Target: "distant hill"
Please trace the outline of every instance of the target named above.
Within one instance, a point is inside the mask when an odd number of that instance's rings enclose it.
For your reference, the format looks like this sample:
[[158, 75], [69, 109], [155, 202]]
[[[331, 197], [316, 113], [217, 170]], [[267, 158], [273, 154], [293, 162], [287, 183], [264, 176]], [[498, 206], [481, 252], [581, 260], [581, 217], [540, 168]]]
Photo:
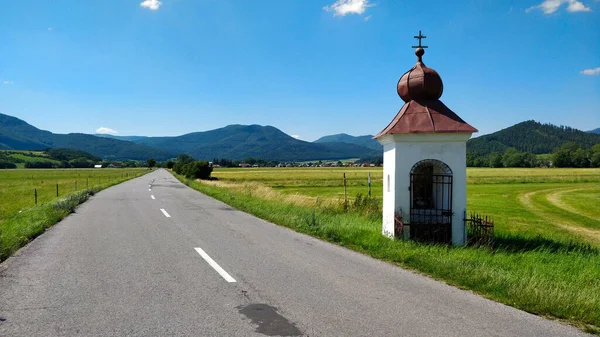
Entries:
[[382, 150], [382, 145], [375, 140], [372, 135], [358, 136], [353, 136], [343, 133], [339, 134], [331, 135], [319, 138], [313, 143], [344, 143], [353, 144], [380, 151]]
[[249, 125], [230, 125], [223, 128], [202, 132], [191, 133], [175, 137], [149, 137], [138, 139], [136, 143], [156, 148], [179, 153], [186, 153], [198, 159], [212, 160], [214, 158], [223, 158], [235, 160], [241, 160], [249, 157], [267, 160], [289, 161], [334, 160], [369, 156], [380, 151], [353, 144], [343, 143], [314, 143], [298, 140], [271, 126]]
[[137, 160], [145, 160], [149, 158], [154, 158], [157, 160], [164, 160], [175, 157], [177, 155], [168, 151], [155, 149], [142, 145], [115, 139], [95, 137], [91, 135], [78, 133], [66, 134], [55, 134], [51, 132], [38, 129], [22, 120], [8, 115], [0, 114], [0, 149], [11, 150], [41, 150], [49, 148], [65, 148], [83, 151], [87, 152], [104, 159], [115, 160], [124, 160], [128, 159]]
[[600, 134], [600, 128], [598, 128], [593, 130], [587, 131], [589, 133]]
[[120, 140], [124, 141], [135, 142], [141, 139], [146, 138], [148, 137], [144, 136], [119, 136], [107, 134], [94, 134], [94, 136], [105, 138], [108, 138]]
[[513, 147], [520, 151], [524, 151], [537, 154], [551, 153], [555, 148], [559, 147], [568, 142], [575, 142], [586, 148], [600, 143], [600, 134], [588, 133], [573, 128], [548, 124], [543, 124], [531, 120], [516, 124], [510, 127], [491, 134], [482, 136], [469, 140], [467, 144], [467, 148], [469, 152], [480, 155], [487, 155], [493, 152], [503, 153], [508, 147]]
[[89, 153], [82, 151], [70, 149], [53, 148], [42, 151], [22, 150], [0, 150], [0, 168], [78, 168], [91, 168], [102, 159]]

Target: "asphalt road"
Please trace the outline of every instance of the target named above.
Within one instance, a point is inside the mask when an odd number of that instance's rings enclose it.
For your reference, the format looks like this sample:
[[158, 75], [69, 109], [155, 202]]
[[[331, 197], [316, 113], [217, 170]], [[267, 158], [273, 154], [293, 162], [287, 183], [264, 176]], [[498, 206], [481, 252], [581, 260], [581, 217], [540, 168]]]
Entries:
[[239, 211], [186, 187], [163, 169], [100, 192], [71, 215], [45, 233], [0, 266], [0, 336], [262, 336], [267, 335], [302, 336], [573, 336], [584, 335], [576, 329], [511, 308], [402, 269], [269, 223]]

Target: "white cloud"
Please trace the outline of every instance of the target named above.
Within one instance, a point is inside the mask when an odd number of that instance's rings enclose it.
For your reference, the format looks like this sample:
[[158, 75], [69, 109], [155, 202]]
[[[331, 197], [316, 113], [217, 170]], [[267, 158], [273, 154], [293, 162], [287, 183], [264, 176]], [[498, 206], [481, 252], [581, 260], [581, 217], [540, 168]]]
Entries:
[[297, 139], [301, 139], [299, 135], [291, 135], [291, 137]]
[[365, 22], [371, 19], [372, 16], [370, 15], [364, 18], [364, 20]]
[[139, 4], [141, 5], [139, 6], [147, 8], [154, 11], [158, 10], [162, 4], [162, 2], [158, 0], [145, 0]]
[[529, 7], [525, 12], [529, 12], [533, 10], [538, 9], [542, 10], [546, 14], [551, 14], [557, 11], [563, 4], [567, 4], [567, 12], [587, 12], [591, 11], [591, 7], [586, 7], [581, 1], [575, 0], [544, 0], [542, 3], [536, 6]]
[[586, 7], [582, 2], [578, 1], [569, 1], [569, 4], [567, 8], [567, 11], [572, 12], [587, 12], [591, 11], [591, 8], [590, 7]]
[[105, 127], [101, 127], [96, 130], [97, 135], [98, 134], [108, 134], [115, 135], [119, 133], [117, 131], [110, 128]]
[[581, 74], [591, 76], [596, 76], [600, 75], [600, 67], [596, 67], [598, 68], [590, 69], [585, 69], [580, 72]]
[[331, 5], [323, 7], [323, 11], [324, 10], [328, 12], [333, 11], [335, 16], [344, 16], [348, 14], [355, 14], [360, 15], [364, 14], [368, 7], [375, 6], [369, 3], [370, 0], [338, 0]]
[[0, 82], [1, 84], [6, 85], [14, 84], [14, 82], [9, 80], [3, 80], [1, 81]]

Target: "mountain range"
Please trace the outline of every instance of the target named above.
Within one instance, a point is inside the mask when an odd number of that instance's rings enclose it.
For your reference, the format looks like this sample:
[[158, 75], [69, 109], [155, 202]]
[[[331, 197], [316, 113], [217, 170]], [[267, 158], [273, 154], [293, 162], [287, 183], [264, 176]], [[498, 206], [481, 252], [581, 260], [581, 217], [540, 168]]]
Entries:
[[249, 157], [267, 160], [290, 161], [331, 160], [355, 158], [377, 155], [378, 151], [355, 144], [338, 142], [330, 143], [315, 143], [298, 140], [271, 126], [249, 125], [231, 125], [218, 129], [202, 132], [196, 132], [174, 137], [150, 137], [140, 138], [134, 141], [139, 144], [168, 151], [188, 154], [196, 158], [208, 159], [221, 158], [242, 160]]
[[[347, 134], [340, 134], [325, 136], [313, 142], [298, 140], [271, 126], [249, 125], [232, 125], [209, 131], [190, 133], [173, 137], [122, 136], [106, 135], [92, 135], [79, 133], [57, 134], [39, 129], [22, 120], [8, 115], [0, 114], [0, 149], [29, 150], [40, 150], [50, 148], [67, 148], [84, 151], [107, 160], [144, 160], [151, 158], [161, 161], [176, 157], [181, 152], [199, 159], [212, 160], [213, 158], [239, 160], [250, 157], [258, 159], [284, 161], [334, 160], [342, 159], [382, 157], [382, 146], [369, 135], [355, 137]], [[600, 142], [600, 128], [587, 133], [573, 128], [538, 123], [534, 121], [526, 121], [494, 133], [471, 139], [467, 144], [468, 151], [482, 155], [486, 155], [492, 152], [501, 152], [510, 147], [514, 147], [521, 151], [536, 153], [547, 153], [567, 142], [574, 141], [587, 148]]]
[[600, 128], [596, 128], [596, 129], [588, 131], [588, 133], [591, 133], [600, 134]]
[[66, 148], [84, 151], [107, 160], [120, 160], [124, 159], [143, 160], [153, 157], [159, 160], [166, 160], [173, 157], [177, 154], [167, 151], [153, 148], [143, 145], [116, 139], [101, 138], [93, 135], [79, 133], [61, 134], [55, 134], [51, 132], [39, 129], [18, 118], [10, 116], [4, 114], [0, 114], [0, 149], [11, 150], [41, 150], [49, 148]]
[[174, 158], [182, 152], [199, 159], [225, 158], [235, 160], [241, 160], [250, 157], [268, 160], [289, 161], [332, 160], [367, 157], [380, 155], [380, 151], [354, 144], [337, 142], [331, 143], [315, 143], [298, 140], [271, 126], [249, 125], [232, 125], [209, 131], [191, 133], [174, 137], [117, 136], [109, 135], [92, 135], [75, 133], [67, 134], [56, 134], [39, 129], [15, 117], [0, 114], [0, 149], [29, 150], [39, 150], [49, 148], [68, 148], [85, 151], [108, 160], [144, 160], [148, 158], [163, 160]]

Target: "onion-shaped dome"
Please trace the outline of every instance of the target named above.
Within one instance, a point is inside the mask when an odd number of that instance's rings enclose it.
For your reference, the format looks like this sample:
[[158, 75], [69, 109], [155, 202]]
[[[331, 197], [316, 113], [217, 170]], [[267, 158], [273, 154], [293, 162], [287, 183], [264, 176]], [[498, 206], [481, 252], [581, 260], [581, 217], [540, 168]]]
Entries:
[[437, 100], [442, 96], [443, 88], [442, 80], [439, 74], [434, 70], [426, 66], [422, 61], [422, 57], [425, 52], [423, 48], [419, 48], [414, 52], [418, 58], [416, 65], [402, 76], [398, 82], [397, 87], [398, 94], [405, 102], [427, 100]]

